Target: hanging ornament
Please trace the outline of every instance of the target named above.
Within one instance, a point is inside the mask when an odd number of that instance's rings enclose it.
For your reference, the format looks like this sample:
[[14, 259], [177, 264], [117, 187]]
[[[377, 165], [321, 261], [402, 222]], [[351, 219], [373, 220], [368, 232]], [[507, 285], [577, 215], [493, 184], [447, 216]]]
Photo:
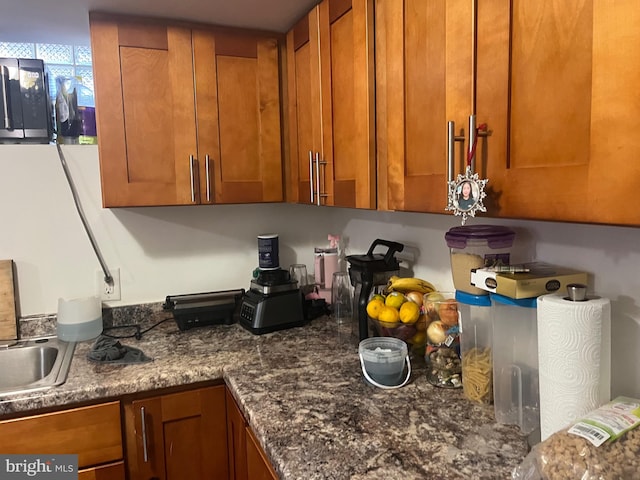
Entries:
[[[458, 174], [456, 180], [448, 180], [448, 204], [444, 210], [453, 211], [455, 216], [462, 216], [461, 223], [464, 226], [468, 217], [475, 217], [477, 211], [486, 212], [486, 208], [483, 203], [486, 194], [484, 190], [489, 179], [480, 179], [478, 174], [474, 172], [473, 165], [474, 162], [478, 136], [486, 136], [486, 124], [481, 124], [475, 131], [473, 142], [467, 156], [466, 166], [464, 175]], [[475, 122], [475, 119], [470, 118], [470, 131], [473, 131], [472, 127]]]

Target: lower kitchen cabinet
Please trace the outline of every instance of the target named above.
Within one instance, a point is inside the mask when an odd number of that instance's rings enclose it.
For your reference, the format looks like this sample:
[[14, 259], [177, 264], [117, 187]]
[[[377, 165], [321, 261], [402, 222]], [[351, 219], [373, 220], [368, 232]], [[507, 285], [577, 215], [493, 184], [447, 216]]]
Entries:
[[125, 434], [128, 476], [129, 480], [161, 480], [208, 479], [216, 480], [229, 478], [225, 399], [225, 385], [219, 385], [124, 402]]
[[125, 466], [123, 460], [112, 464], [86, 469], [79, 470], [78, 475], [78, 480], [125, 480]]
[[79, 480], [125, 480], [121, 426], [120, 401], [106, 403], [0, 421], [0, 452], [7, 454], [78, 454]]
[[278, 480], [278, 476], [267, 458], [258, 441], [248, 425], [233, 397], [227, 389], [227, 425], [229, 452], [230, 480]]

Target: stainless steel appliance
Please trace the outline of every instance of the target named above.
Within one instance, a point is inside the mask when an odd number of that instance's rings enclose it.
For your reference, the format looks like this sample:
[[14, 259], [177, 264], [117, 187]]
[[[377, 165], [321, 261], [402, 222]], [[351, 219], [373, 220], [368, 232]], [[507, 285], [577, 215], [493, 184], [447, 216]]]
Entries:
[[304, 310], [304, 300], [302, 292], [298, 286], [297, 280], [292, 280], [288, 271], [279, 268], [271, 270], [259, 270], [256, 278], [251, 281], [250, 288], [244, 295], [237, 315], [239, 324], [254, 334], [261, 334], [304, 325], [306, 321]]
[[189, 330], [194, 327], [202, 326], [223, 324], [228, 325], [234, 322], [234, 314], [237, 310], [243, 295], [245, 293], [244, 289], [210, 292], [167, 296], [162, 309], [172, 312], [177, 325], [181, 331]]
[[33, 59], [0, 58], [0, 113], [2, 117], [0, 121], [0, 143], [49, 143], [52, 137], [53, 127], [44, 64], [43, 60]]
[[[392, 275], [399, 275], [400, 263], [394, 256], [396, 252], [401, 252], [404, 248], [403, 244], [386, 240], [376, 239], [369, 248], [365, 255], [352, 255], [345, 257], [349, 265], [349, 274], [351, 283], [354, 287], [354, 314], [358, 320], [358, 330], [360, 342], [369, 337], [369, 324], [366, 306], [370, 296], [376, 286], [385, 286]], [[373, 250], [379, 245], [386, 246], [387, 250], [385, 254], [376, 254]]]

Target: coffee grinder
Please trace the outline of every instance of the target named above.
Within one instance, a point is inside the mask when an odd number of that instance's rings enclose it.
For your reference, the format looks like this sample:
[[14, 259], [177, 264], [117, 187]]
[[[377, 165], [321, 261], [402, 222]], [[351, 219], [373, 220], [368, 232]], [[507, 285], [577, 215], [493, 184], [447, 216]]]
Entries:
[[[400, 264], [398, 259], [394, 256], [396, 252], [401, 252], [404, 248], [403, 244], [386, 240], [376, 239], [369, 248], [365, 255], [350, 255], [346, 257], [349, 267], [349, 273], [350, 281], [354, 288], [354, 310], [358, 323], [358, 329], [360, 342], [369, 337], [369, 325], [366, 307], [370, 296], [377, 286], [386, 286], [391, 276], [399, 275]], [[386, 254], [373, 254], [374, 250], [379, 244], [388, 247]]]

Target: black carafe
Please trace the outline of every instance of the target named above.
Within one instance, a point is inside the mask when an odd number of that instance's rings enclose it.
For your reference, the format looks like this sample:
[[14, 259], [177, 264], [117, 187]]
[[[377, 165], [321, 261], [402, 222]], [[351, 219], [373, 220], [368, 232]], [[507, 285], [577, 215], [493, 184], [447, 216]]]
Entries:
[[[401, 252], [404, 248], [404, 244], [380, 239], [376, 239], [369, 248], [366, 254], [350, 255], [346, 257], [349, 267], [350, 282], [354, 288], [354, 314], [358, 322], [358, 332], [360, 341], [369, 337], [369, 323], [366, 309], [369, 298], [375, 287], [386, 285], [391, 276], [399, 275], [399, 261], [395, 257], [395, 252]], [[383, 254], [376, 254], [373, 250], [379, 245], [386, 246], [388, 250]]]

